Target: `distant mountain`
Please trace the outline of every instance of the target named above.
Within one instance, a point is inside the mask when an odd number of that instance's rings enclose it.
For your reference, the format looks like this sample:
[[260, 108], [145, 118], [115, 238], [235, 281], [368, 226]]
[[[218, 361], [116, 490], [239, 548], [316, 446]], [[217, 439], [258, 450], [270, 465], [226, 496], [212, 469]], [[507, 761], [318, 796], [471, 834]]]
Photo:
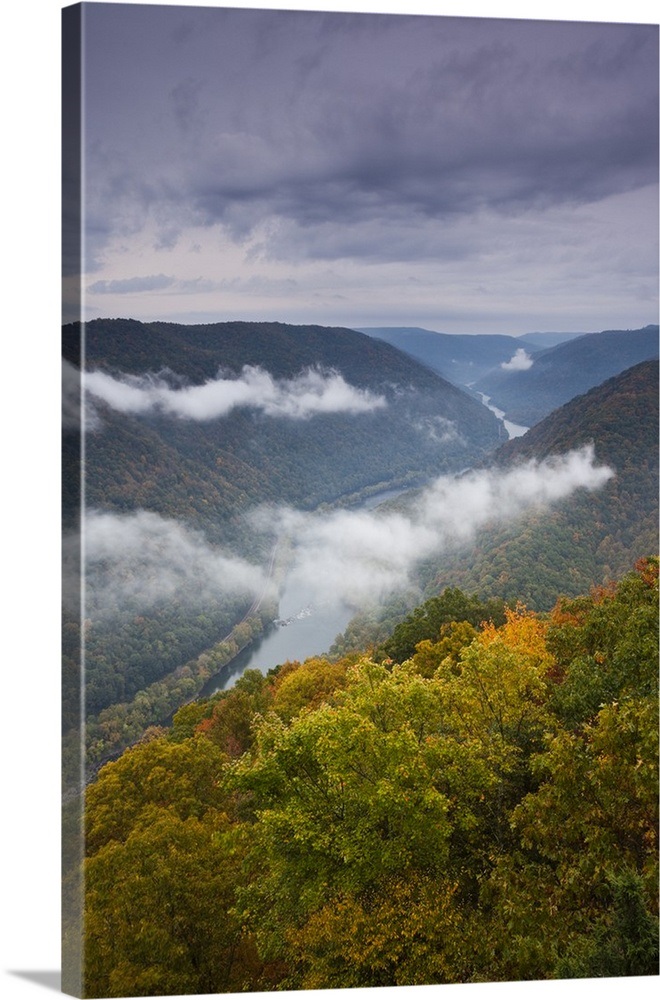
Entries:
[[[265, 323], [225, 323], [197, 326], [124, 320], [95, 320], [85, 325], [86, 371], [100, 371], [126, 383], [165, 373], [170, 382], [199, 387], [222, 373], [236, 381], [247, 366], [261, 369], [276, 387], [294, 384], [306, 370], [338, 374], [352, 390], [380, 400], [384, 405], [355, 414], [338, 406], [297, 420], [281, 412], [267, 414], [256, 402], [237, 405], [219, 419], [184, 419], [156, 409], [150, 412], [125, 412], [98, 399], [93, 403], [99, 415], [99, 430], [87, 434], [87, 502], [92, 506], [123, 512], [139, 508], [186, 520], [224, 538], [236, 529], [239, 512], [267, 500], [309, 508], [376, 484], [407, 483], [475, 463], [498, 444], [502, 429], [491, 413], [453, 385], [392, 346], [353, 330]], [[65, 356], [75, 365], [79, 359], [80, 327], [74, 324], [64, 329]]]
[[432, 594], [451, 584], [478, 593], [482, 598], [501, 597], [507, 600], [524, 593], [528, 606], [538, 610], [551, 608], [560, 592], [571, 596], [621, 575], [641, 557], [658, 553], [658, 362], [646, 360], [560, 407], [521, 437], [501, 445], [492, 460], [504, 468], [532, 459], [539, 461], [593, 442], [597, 462], [610, 465], [617, 475], [595, 494], [581, 491], [549, 513], [531, 513], [511, 527], [493, 527], [481, 533], [473, 550], [445, 559], [442, 567], [426, 567], [427, 593]]
[[453, 335], [412, 327], [359, 328], [361, 332], [390, 344], [407, 353], [457, 385], [470, 385], [500, 363], [508, 362], [520, 347], [519, 338], [503, 335]]
[[576, 338], [587, 335], [585, 331], [576, 333], [546, 332], [534, 332], [523, 334], [516, 339], [529, 347], [534, 351], [547, 349]]
[[494, 369], [475, 384], [475, 389], [491, 397], [491, 401], [506, 413], [507, 419], [531, 427], [558, 407], [638, 362], [658, 357], [658, 325], [636, 330], [613, 330], [581, 336], [529, 357], [526, 367]]

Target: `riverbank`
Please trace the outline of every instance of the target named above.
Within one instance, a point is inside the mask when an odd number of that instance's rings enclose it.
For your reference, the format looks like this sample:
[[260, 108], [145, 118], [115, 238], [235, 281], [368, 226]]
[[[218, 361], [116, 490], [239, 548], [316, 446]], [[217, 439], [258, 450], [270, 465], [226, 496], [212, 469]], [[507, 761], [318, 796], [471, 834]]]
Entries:
[[[311, 609], [301, 618], [300, 613], [308, 604], [303, 596], [287, 591], [286, 574], [291, 554], [288, 542], [284, 537], [273, 547], [267, 569], [267, 582], [261, 594], [256, 597], [241, 620], [218, 642], [139, 692], [131, 701], [113, 704], [85, 721], [85, 772], [87, 780], [92, 780], [102, 765], [116, 758], [127, 748], [140, 740], [151, 727], [166, 724], [181, 707], [201, 697], [207, 697], [229, 685], [247, 669], [267, 669], [287, 659], [303, 659], [326, 650], [354, 613], [354, 608]], [[369, 509], [410, 489], [411, 485], [380, 483], [344, 496], [320, 508], [319, 512], [345, 507]], [[64, 787], [73, 789], [77, 787], [80, 733], [72, 731], [63, 737], [62, 750]], [[291, 648], [271, 649], [267, 643], [278, 636], [295, 640]], [[279, 601], [275, 603], [268, 595], [272, 580], [280, 587]], [[293, 628], [303, 620], [307, 620], [306, 635], [301, 643], [300, 629]], [[273, 624], [278, 617], [293, 620], [287, 627], [278, 627]], [[260, 666], [254, 666], [261, 650]]]
[[[250, 612], [219, 642], [138, 693], [131, 702], [113, 704], [85, 722], [85, 770], [88, 778], [93, 776], [103, 764], [117, 756], [128, 747], [139, 740], [151, 726], [162, 724], [180, 708], [200, 695], [206, 683], [254, 642], [269, 626], [276, 612], [276, 606], [270, 602], [260, 607], [251, 607]], [[77, 770], [79, 735], [76, 729], [63, 738], [63, 777], [65, 787], [74, 787], [78, 779]]]
[[472, 390], [479, 396], [482, 403], [488, 409], [501, 421], [508, 434], [510, 439], [522, 436], [530, 429], [528, 427], [514, 423], [506, 418], [505, 412], [494, 405], [490, 402], [491, 397], [475, 390]]

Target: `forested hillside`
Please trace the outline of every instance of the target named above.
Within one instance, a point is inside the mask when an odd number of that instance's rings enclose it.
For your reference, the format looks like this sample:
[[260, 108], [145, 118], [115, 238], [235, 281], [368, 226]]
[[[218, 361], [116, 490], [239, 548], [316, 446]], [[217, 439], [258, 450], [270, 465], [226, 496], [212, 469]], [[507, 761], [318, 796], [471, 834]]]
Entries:
[[481, 609], [466, 594], [448, 594], [441, 609], [421, 608], [417, 620], [437, 623], [409, 654], [377, 664], [362, 653], [336, 661], [318, 658], [244, 676], [233, 689], [181, 709], [168, 730], [156, 730], [102, 771], [86, 795], [84, 995], [96, 997], [477, 982], [657, 974], [658, 888], [657, 685], [658, 559], [644, 559], [616, 584], [558, 602], [549, 615], [538, 615], [517, 604], [489, 621], [462, 618]]
[[651, 325], [638, 330], [613, 330], [587, 334], [540, 352], [531, 354], [528, 365], [519, 370], [497, 368], [479, 380], [474, 387], [492, 398], [493, 403], [503, 410], [509, 419], [525, 426], [532, 426], [555, 409], [607, 379], [644, 360], [657, 359], [659, 351], [658, 326]]
[[[431, 597], [452, 586], [479, 595], [480, 600], [496, 599], [514, 601], [522, 594], [531, 610], [549, 610], [560, 593], [575, 595], [616, 577], [644, 553], [657, 550], [658, 496], [658, 365], [647, 361], [567, 404], [521, 438], [506, 444], [497, 453], [496, 462], [502, 470], [531, 459], [538, 462], [593, 442], [597, 462], [609, 465], [617, 475], [596, 493], [579, 490], [568, 501], [481, 529], [468, 546], [452, 548], [421, 563], [417, 577], [422, 592]], [[203, 585], [206, 557], [196, 544], [160, 524], [139, 535], [140, 544], [153, 547], [172, 546], [178, 561], [182, 543], [189, 555], [182, 586], [145, 606], [146, 586], [140, 586], [128, 601], [125, 590], [135, 591], [134, 574], [145, 574], [131, 563], [121, 570], [121, 580], [105, 596], [97, 614], [91, 609], [86, 632], [88, 737], [88, 764], [92, 766], [137, 738], [148, 725], [163, 719], [194, 693], [277, 614], [272, 600], [252, 612], [254, 592], [216, 590], [205, 594]], [[377, 608], [359, 615], [332, 647], [335, 655], [379, 643], [411, 607], [411, 596], [393, 595]], [[151, 485], [168, 495], [170, 477], [180, 484], [202, 519], [220, 510], [220, 505], [199, 504], [200, 492], [183, 454], [165, 462]], [[66, 630], [66, 664], [74, 664], [80, 630], [72, 619]], [[104, 450], [120, 447], [123, 415], [118, 415], [116, 433], [101, 432]], [[250, 552], [258, 552], [265, 538], [248, 528]], [[88, 570], [91, 591], [107, 560]], [[146, 431], [153, 433], [157, 448], [164, 447], [156, 431], [145, 422], [139, 441], [144, 444]], [[123, 602], [112, 605], [110, 598], [120, 583]], [[69, 690], [77, 681], [74, 667], [65, 673]], [[104, 415], [109, 428], [116, 416], [110, 411]], [[127, 530], [130, 520], [115, 525], [119, 532]], [[135, 475], [136, 488], [142, 488], [142, 479]], [[334, 467], [334, 453], [325, 465]]]
[[550, 348], [566, 341], [572, 340], [578, 337], [584, 336], [586, 332], [577, 333], [541, 332], [532, 332], [524, 334], [517, 338], [520, 343], [524, 346], [528, 346], [530, 350], [538, 350]]
[[508, 362], [521, 345], [518, 339], [512, 336], [493, 334], [449, 334], [412, 327], [375, 327], [371, 328], [360, 328], [362, 332], [387, 343], [407, 353], [454, 383], [461, 386], [473, 383], [499, 364]]
[[[254, 384], [254, 397], [216, 417], [172, 415], [160, 409], [134, 412], [111, 406], [91, 393], [97, 421], [88, 424], [86, 489], [88, 505], [113, 510], [147, 509], [171, 517], [179, 517], [213, 532], [217, 538], [232, 541], [241, 529], [239, 514], [247, 506], [270, 500], [311, 508], [374, 484], [415, 481], [472, 464], [498, 443], [499, 427], [493, 415], [447, 381], [390, 346], [351, 330], [262, 323], [227, 323], [192, 326], [124, 320], [96, 320], [85, 325], [86, 371], [111, 374], [125, 386], [136, 388], [135, 379], [169, 378], [172, 389], [208, 384], [222, 372], [227, 382], [236, 381], [247, 366], [288, 385], [308, 370], [341, 374], [346, 384], [380, 403], [357, 414], [339, 401], [311, 413], [265, 412], [257, 405], [260, 383]], [[65, 357], [74, 365], [79, 363], [80, 329], [74, 325], [64, 328]]]
[[[617, 475], [596, 493], [576, 492], [572, 498], [550, 509], [530, 511], [514, 523], [492, 523], [477, 533], [473, 541], [427, 561], [420, 571], [420, 581], [428, 597], [455, 586], [486, 599], [516, 600], [522, 594], [528, 608], [549, 611], [559, 594], [575, 595], [619, 577], [635, 560], [658, 548], [658, 362], [643, 362], [561, 407], [522, 436], [503, 444], [490, 462], [506, 471], [527, 460], [540, 461], [592, 443], [597, 460], [612, 468]], [[332, 648], [336, 654], [382, 642], [397, 622], [404, 620], [411, 605], [402, 598], [358, 615]], [[402, 509], [409, 499], [402, 497], [397, 505]]]
[[[87, 494], [85, 664], [86, 725], [85, 994], [100, 997], [643, 975], [657, 972], [657, 690], [658, 584], [657, 491], [658, 364], [640, 363], [567, 404], [491, 456], [499, 431], [487, 410], [388, 345], [349, 332], [272, 325], [232, 324], [189, 330], [165, 323], [139, 330], [139, 355], [131, 355], [131, 321], [98, 321], [88, 344]], [[374, 536], [368, 573], [386, 573], [396, 545], [424, 542], [402, 590], [329, 654], [243, 674], [233, 688], [198, 699], [204, 682], [258, 635], [275, 613], [277, 575], [291, 559], [296, 540], [277, 539], [274, 506], [257, 522], [243, 515], [262, 501], [287, 502], [301, 511], [386, 482], [418, 483], [438, 472], [459, 473], [436, 482], [425, 507], [415, 489], [372, 518], [314, 521], [314, 531], [347, 530]], [[416, 523], [433, 498], [484, 473], [493, 489], [515, 469], [571, 472], [565, 456], [589, 445], [615, 476], [568, 490], [570, 499], [488, 518], [466, 541], [433, 548], [445, 515]], [[65, 628], [65, 681], [75, 693], [81, 634], [74, 616]], [[71, 857], [65, 881], [65, 912], [74, 912], [81, 872]], [[63, 758], [75, 769], [79, 742], [72, 713]], [[326, 544], [314, 575], [328, 576], [333, 551]], [[70, 361], [76, 359], [78, 329], [70, 329]], [[409, 612], [415, 587], [429, 599]], [[301, 481], [298, 465], [320, 478]], [[74, 949], [79, 929], [68, 928]]]
[[468, 559], [465, 552], [448, 557], [441, 566], [426, 568], [433, 593], [450, 584], [508, 600], [522, 593], [528, 606], [543, 611], [552, 606], [558, 593], [575, 594], [619, 576], [632, 562], [658, 547], [658, 362], [650, 361], [640, 364], [566, 404], [524, 435], [501, 446], [493, 461], [505, 469], [530, 458], [540, 460], [592, 442], [598, 460], [614, 469], [617, 475], [595, 494], [580, 492], [551, 511], [529, 513], [514, 526], [492, 527], [478, 535], [476, 544]]
[[[91, 766], [130, 743], [150, 724], [166, 718], [277, 616], [277, 604], [273, 586], [276, 537], [268, 530], [256, 530], [249, 513], [268, 502], [307, 510], [394, 483], [408, 486], [479, 461], [499, 443], [500, 429], [492, 414], [448, 382], [390, 346], [350, 330], [262, 323], [229, 323], [198, 326], [118, 320], [97, 320], [63, 329], [64, 356], [74, 375], [84, 345], [86, 402], [85, 424], [86, 582], [85, 662], [88, 762]], [[65, 730], [76, 722], [77, 652], [82, 640], [76, 602], [66, 615], [65, 646]], [[65, 511], [75, 508], [80, 443], [74, 422], [65, 426], [64, 457]], [[279, 546], [280, 562], [287, 547]]]

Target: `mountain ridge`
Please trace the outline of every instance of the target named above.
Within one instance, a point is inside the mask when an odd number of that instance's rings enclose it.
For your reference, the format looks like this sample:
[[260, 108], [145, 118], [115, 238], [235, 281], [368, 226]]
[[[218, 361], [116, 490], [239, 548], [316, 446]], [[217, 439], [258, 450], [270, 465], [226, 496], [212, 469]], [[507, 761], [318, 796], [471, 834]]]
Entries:
[[658, 357], [658, 325], [649, 325], [635, 330], [608, 330], [588, 334], [535, 353], [531, 357], [529, 366], [522, 370], [509, 370], [495, 369], [477, 382], [475, 388], [491, 397], [491, 401], [505, 412], [509, 420], [528, 426], [533, 426], [555, 409], [637, 363]]
[[[93, 400], [102, 427], [111, 428], [112, 434], [89, 432], [87, 446], [87, 490], [89, 503], [118, 510], [142, 508], [203, 523], [202, 505], [224, 519], [248, 505], [274, 500], [312, 508], [369, 485], [406, 482], [471, 464], [498, 445], [502, 430], [493, 415], [463, 391], [394, 347], [349, 329], [262, 323], [229, 323], [194, 326], [126, 320], [95, 320], [84, 325], [85, 370], [98, 370], [115, 377], [157, 374], [167, 368], [189, 384], [204, 385], [223, 371], [229, 378], [239, 377], [247, 366], [259, 366], [275, 380], [289, 380], [316, 366], [341, 373], [348, 385], [380, 395], [388, 405], [355, 417], [343, 412], [318, 413], [310, 421], [265, 415], [246, 404], [217, 419], [201, 421], [178, 419], [163, 413], [123, 413], [99, 400]], [[71, 364], [80, 363], [82, 329], [73, 323], [63, 329], [65, 356]], [[173, 474], [176, 455], [184, 466], [196, 465], [196, 492], [188, 490], [184, 477]], [[167, 497], [162, 494], [163, 477], [170, 480]]]
[[[615, 477], [596, 493], [578, 492], [551, 511], [532, 511], [509, 526], [492, 524], [478, 533], [473, 543], [429, 561], [420, 568], [420, 586], [426, 598], [432, 598], [449, 588], [459, 588], [482, 601], [495, 599], [515, 602], [524, 595], [524, 604], [533, 611], [549, 611], [560, 595], [575, 596], [594, 587], [606, 585], [638, 560], [658, 551], [658, 362], [648, 361], [636, 365], [559, 408], [522, 436], [503, 443], [485, 466], [496, 465], [505, 471], [530, 461], [537, 463], [592, 444], [597, 462], [614, 468]], [[380, 644], [413, 606], [405, 594], [380, 607], [357, 615], [332, 647], [333, 656]], [[406, 498], [390, 502], [390, 508], [405, 512]]]
[[360, 331], [394, 346], [425, 364], [455, 384], [465, 386], [476, 380], [496, 365], [509, 360], [520, 346], [516, 337], [496, 334], [448, 334], [415, 327], [360, 328]]
[[559, 593], [574, 595], [619, 576], [626, 568], [658, 548], [658, 363], [650, 359], [630, 368], [564, 404], [521, 437], [505, 442], [494, 454], [492, 463], [504, 469], [529, 460], [538, 461], [592, 444], [597, 463], [612, 466], [616, 476], [596, 493], [579, 492], [549, 513], [530, 513], [513, 528], [494, 527], [481, 535], [472, 557], [454, 558], [433, 577], [433, 589], [449, 584], [478, 591], [481, 596], [511, 598], [514, 593], [526, 593], [529, 608], [549, 610]]

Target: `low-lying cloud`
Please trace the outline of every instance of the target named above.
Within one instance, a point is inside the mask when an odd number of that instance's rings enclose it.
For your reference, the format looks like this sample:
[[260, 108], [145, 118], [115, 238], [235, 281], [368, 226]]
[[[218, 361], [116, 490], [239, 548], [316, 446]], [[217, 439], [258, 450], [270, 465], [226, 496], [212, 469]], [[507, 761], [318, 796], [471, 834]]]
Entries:
[[268, 416], [295, 419], [306, 419], [318, 414], [343, 413], [355, 414], [369, 412], [386, 407], [385, 397], [351, 385], [335, 370], [326, 371], [310, 368], [291, 379], [276, 380], [261, 367], [244, 366], [239, 377], [221, 374], [201, 385], [183, 386], [171, 385], [175, 377], [163, 375], [122, 375], [119, 379], [101, 371], [86, 373], [84, 382], [87, 393], [101, 400], [114, 409], [124, 413], [143, 414], [158, 412], [188, 420], [207, 421], [224, 417], [237, 407], [247, 407], [261, 411]]
[[62, 431], [79, 431], [81, 423], [81, 380], [80, 371], [64, 358], [62, 364], [61, 402], [62, 406]]
[[202, 607], [226, 595], [274, 595], [274, 589], [265, 572], [259, 567], [210, 545], [203, 533], [190, 529], [178, 522], [141, 509], [130, 514], [90, 511], [85, 520], [83, 555], [85, 568], [87, 613], [96, 615], [139, 608], [145, 610], [163, 601], [174, 601], [189, 606]]
[[500, 368], [506, 371], [524, 371], [529, 369], [533, 366], [534, 362], [524, 348], [520, 348], [515, 351], [512, 357], [508, 362], [501, 362]]
[[102, 427], [101, 422], [91, 397], [87, 396], [83, 399], [82, 388], [83, 379], [80, 369], [76, 367], [67, 360], [63, 358], [62, 363], [61, 397], [62, 411], [62, 429], [64, 433], [90, 431], [97, 431]]
[[[511, 521], [530, 510], [547, 508], [581, 489], [592, 491], [601, 488], [614, 474], [611, 469], [595, 464], [593, 447], [585, 447], [567, 454], [505, 470], [474, 471], [459, 477], [441, 477], [431, 483], [405, 512], [367, 510], [339, 510], [328, 513], [309, 513], [283, 507], [263, 507], [249, 514], [254, 530], [274, 542], [285, 537], [293, 553], [287, 577], [314, 604], [343, 603], [358, 607], [373, 603], [398, 590], [415, 585], [415, 571], [423, 561], [470, 542], [486, 525]], [[87, 515], [84, 536], [84, 556], [87, 610], [91, 617], [148, 608], [167, 599], [197, 608], [231, 594], [277, 596], [269, 571], [211, 545], [204, 534], [145, 510], [127, 514], [92, 511]]]
[[437, 443], [442, 444], [459, 441], [463, 440], [458, 430], [456, 422], [444, 417], [440, 415], [429, 417], [425, 417], [413, 423], [414, 428], [420, 433], [426, 436], [431, 440]]
[[471, 541], [478, 530], [488, 524], [513, 520], [532, 508], [542, 508], [567, 498], [578, 489], [597, 490], [613, 476], [612, 469], [595, 465], [593, 448], [586, 447], [540, 463], [531, 462], [508, 471], [475, 471], [458, 478], [440, 477], [424, 490], [412, 508], [405, 513], [369, 511], [339, 511], [323, 516], [284, 509], [257, 514], [257, 524], [276, 526], [295, 541], [296, 553], [290, 575], [308, 591], [310, 601], [342, 600], [358, 606], [381, 599], [387, 594], [412, 583], [416, 567], [424, 560]]

